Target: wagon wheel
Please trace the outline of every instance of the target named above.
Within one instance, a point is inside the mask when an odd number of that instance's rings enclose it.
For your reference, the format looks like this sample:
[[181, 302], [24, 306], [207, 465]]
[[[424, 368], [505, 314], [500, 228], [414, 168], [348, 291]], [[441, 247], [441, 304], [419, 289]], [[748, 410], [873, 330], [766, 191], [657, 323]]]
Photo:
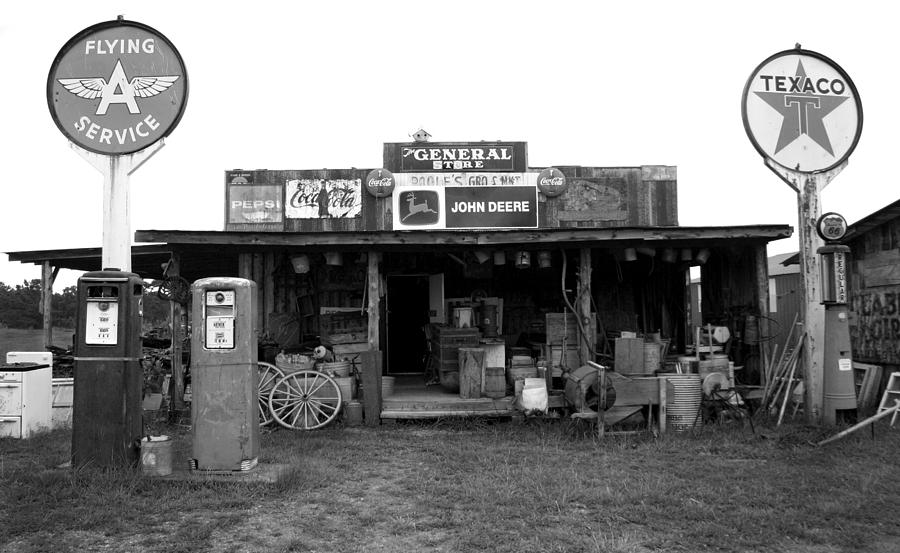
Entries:
[[162, 299], [176, 302], [182, 304], [186, 304], [190, 296], [190, 283], [182, 277], [178, 276], [173, 276], [165, 278], [159, 285], [157, 295]]
[[278, 423], [287, 428], [309, 430], [320, 428], [328, 424], [336, 418], [342, 405], [342, 394], [339, 386], [329, 375], [312, 370], [303, 370], [286, 375], [277, 381], [269, 394], [269, 408], [273, 417]]
[[258, 396], [259, 416], [260, 426], [264, 426], [269, 424], [274, 420], [269, 409], [269, 398], [271, 391], [277, 381], [284, 376], [283, 371], [275, 366], [265, 362], [258, 362], [258, 369], [259, 378], [258, 385]]

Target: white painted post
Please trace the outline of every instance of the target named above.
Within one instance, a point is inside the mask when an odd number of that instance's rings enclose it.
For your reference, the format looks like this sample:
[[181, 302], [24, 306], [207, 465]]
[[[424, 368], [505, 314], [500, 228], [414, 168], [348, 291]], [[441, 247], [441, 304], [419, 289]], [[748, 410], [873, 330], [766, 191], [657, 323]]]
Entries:
[[819, 200], [821, 191], [847, 166], [847, 161], [829, 171], [821, 173], [802, 173], [788, 170], [766, 158], [766, 165], [797, 192], [799, 245], [800, 253], [801, 297], [803, 308], [803, 329], [806, 336], [803, 343], [802, 362], [805, 391], [804, 408], [807, 421], [813, 424], [822, 423], [824, 396], [824, 364], [825, 310], [821, 302], [821, 287], [818, 248], [825, 244], [816, 231], [816, 224], [822, 212]]
[[130, 176], [165, 145], [162, 139], [144, 149], [128, 155], [104, 155], [88, 151], [70, 142], [72, 148], [104, 176], [103, 200], [103, 232], [101, 269], [115, 268], [125, 272], [131, 272], [131, 243]]

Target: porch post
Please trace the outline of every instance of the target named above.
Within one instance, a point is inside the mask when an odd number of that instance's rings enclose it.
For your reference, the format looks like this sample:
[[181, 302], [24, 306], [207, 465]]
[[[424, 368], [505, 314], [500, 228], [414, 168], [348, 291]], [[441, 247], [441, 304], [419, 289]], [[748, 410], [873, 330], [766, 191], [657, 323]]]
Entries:
[[363, 407], [366, 426], [379, 426], [382, 407], [381, 387], [382, 373], [382, 355], [380, 349], [380, 283], [381, 277], [379, 267], [380, 252], [369, 251], [368, 256], [367, 295], [368, 327], [367, 331], [368, 351], [362, 353], [362, 382], [364, 390], [364, 403]]
[[[591, 300], [592, 296], [591, 288], [592, 260], [590, 248], [580, 248], [580, 255], [577, 304], [578, 314], [583, 326], [587, 330], [594, 328], [590, 323], [591, 319]], [[596, 341], [596, 336], [589, 336], [579, 335], [579, 341], [580, 349], [579, 353], [582, 363], [595, 360], [593, 353]]]
[[[182, 346], [184, 337], [181, 324], [183, 316], [182, 305], [177, 301], [169, 301], [170, 308], [171, 344], [170, 364], [172, 372], [172, 378], [169, 384], [169, 393], [171, 400], [170, 410], [184, 410], [184, 390], [185, 382], [184, 375], [185, 371], [182, 362]], [[169, 264], [166, 276], [180, 276], [180, 255], [175, 252], [171, 252]]]
[[[769, 296], [768, 273], [767, 244], [763, 244], [755, 246], [757, 304], [759, 312], [759, 317], [757, 318], [758, 330], [758, 335], [760, 338], [769, 336]], [[756, 345], [756, 349], [760, 363], [760, 385], [766, 387], [765, 377], [765, 372], [762, 368], [762, 362], [765, 358], [764, 350], [767, 343], [764, 339], [759, 339]]]
[[40, 310], [42, 314], [43, 336], [43, 342], [45, 349], [53, 343], [52, 328], [52, 306], [53, 284], [60, 268], [52, 268], [50, 261], [44, 261], [42, 265], [41, 286], [41, 297]]

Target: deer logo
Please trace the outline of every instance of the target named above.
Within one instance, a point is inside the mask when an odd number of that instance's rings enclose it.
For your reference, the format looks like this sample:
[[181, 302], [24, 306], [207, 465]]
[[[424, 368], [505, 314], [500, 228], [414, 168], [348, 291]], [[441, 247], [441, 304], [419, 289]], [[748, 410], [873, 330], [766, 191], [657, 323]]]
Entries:
[[[407, 202], [406, 213], [402, 215], [400, 222], [405, 223], [408, 218], [415, 216], [412, 224], [429, 224], [437, 222], [438, 212], [430, 207], [429, 203], [429, 199], [433, 200], [432, 205], [437, 205], [437, 194], [432, 191], [411, 191], [406, 193], [403, 199]], [[417, 202], [417, 196], [422, 199]]]
[[408, 203], [408, 213], [400, 221], [404, 221], [411, 216], [418, 213], [432, 213], [437, 214], [437, 212], [428, 206], [427, 197], [422, 203], [415, 203], [416, 197], [415, 192], [408, 192], [406, 199]]

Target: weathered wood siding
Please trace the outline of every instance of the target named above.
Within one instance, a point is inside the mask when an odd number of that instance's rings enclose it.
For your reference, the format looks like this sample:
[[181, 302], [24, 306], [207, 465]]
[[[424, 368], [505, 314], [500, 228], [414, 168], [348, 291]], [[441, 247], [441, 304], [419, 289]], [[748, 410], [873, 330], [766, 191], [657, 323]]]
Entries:
[[900, 365], [900, 220], [894, 219], [876, 227], [854, 239], [850, 244], [851, 250], [850, 273], [849, 277], [851, 322], [850, 327], [853, 360], [878, 364]]

